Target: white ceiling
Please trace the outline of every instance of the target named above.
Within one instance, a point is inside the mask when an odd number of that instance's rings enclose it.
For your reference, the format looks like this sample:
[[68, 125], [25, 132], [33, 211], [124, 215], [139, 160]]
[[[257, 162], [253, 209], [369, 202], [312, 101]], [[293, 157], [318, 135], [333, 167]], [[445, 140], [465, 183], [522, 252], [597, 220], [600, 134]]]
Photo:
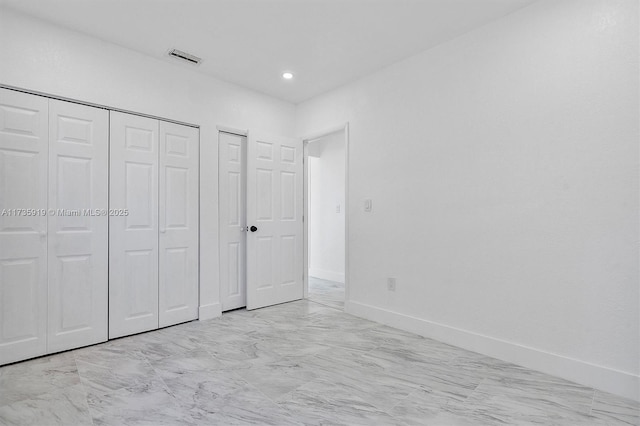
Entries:
[[[203, 57], [203, 61], [196, 70], [294, 103], [303, 101], [443, 42], [530, 4], [534, 0], [0, 0], [2, 5], [167, 61], [177, 61], [166, 56], [168, 49], [175, 48]], [[292, 71], [296, 75], [292, 81], [284, 81], [280, 75], [286, 70]]]

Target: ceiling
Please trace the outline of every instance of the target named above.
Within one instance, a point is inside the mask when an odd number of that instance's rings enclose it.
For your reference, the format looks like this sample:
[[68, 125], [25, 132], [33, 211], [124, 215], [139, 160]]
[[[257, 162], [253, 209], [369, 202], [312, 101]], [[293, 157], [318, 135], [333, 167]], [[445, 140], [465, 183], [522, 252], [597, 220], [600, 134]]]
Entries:
[[[199, 66], [183, 64], [200, 72], [292, 102], [297, 103], [354, 80], [489, 22], [530, 4], [534, 0], [0, 0], [1, 5], [166, 61], [178, 61], [167, 56], [169, 48], [176, 48], [203, 58]], [[281, 77], [284, 70], [294, 72], [294, 79], [287, 81]]]

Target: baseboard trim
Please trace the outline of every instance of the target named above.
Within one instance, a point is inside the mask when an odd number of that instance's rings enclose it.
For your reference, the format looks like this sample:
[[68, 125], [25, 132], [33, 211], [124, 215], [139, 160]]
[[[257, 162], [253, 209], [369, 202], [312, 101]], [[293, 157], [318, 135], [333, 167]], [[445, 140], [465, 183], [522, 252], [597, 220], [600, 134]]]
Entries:
[[338, 272], [319, 269], [311, 268], [309, 270], [309, 276], [317, 278], [341, 283], [345, 284], [345, 274]]
[[346, 312], [357, 316], [427, 337], [462, 348], [569, 380], [580, 384], [635, 400], [640, 402], [640, 376], [533, 348], [488, 336], [430, 321], [406, 315], [369, 305], [351, 301], [346, 301], [345, 306]]
[[213, 304], [200, 305], [199, 310], [199, 320], [205, 320], [220, 317], [222, 314], [222, 308], [220, 303], [211, 303]]

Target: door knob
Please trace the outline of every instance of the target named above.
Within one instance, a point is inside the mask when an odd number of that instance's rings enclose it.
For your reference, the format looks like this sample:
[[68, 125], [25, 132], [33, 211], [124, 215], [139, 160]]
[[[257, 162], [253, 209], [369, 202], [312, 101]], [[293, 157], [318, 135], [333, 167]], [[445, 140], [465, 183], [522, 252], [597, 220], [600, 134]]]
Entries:
[[251, 232], [255, 232], [259, 229], [255, 226], [251, 226], [250, 229]]

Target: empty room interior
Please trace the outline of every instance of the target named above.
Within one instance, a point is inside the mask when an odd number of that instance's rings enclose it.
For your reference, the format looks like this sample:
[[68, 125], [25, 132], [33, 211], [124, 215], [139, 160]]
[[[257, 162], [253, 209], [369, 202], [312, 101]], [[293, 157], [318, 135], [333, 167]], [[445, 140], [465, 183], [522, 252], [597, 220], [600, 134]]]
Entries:
[[640, 425], [640, 6], [633, 0], [0, 0], [0, 425]]

